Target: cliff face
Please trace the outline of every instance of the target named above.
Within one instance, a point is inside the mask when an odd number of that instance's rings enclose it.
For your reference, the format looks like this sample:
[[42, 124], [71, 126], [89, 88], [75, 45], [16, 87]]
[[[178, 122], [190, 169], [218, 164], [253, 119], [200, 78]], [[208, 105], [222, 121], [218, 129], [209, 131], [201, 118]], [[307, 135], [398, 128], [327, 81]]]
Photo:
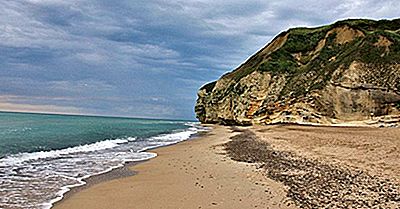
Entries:
[[224, 75], [217, 81], [205, 85], [199, 91], [195, 111], [198, 119], [204, 123], [241, 124], [268, 124], [285, 122], [331, 124], [359, 121], [367, 121], [371, 123], [382, 121], [393, 122], [400, 119], [400, 19], [375, 21], [371, 20], [349, 20], [341, 21], [331, 25], [315, 28], [299, 28], [291, 29], [280, 34], [270, 43], [233, 71]]

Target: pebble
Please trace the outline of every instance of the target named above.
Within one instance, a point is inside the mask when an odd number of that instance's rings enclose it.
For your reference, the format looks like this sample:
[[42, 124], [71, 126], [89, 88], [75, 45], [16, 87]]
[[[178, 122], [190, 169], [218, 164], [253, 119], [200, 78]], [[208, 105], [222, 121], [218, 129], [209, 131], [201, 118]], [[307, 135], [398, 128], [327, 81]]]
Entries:
[[257, 169], [262, 169], [267, 177], [282, 183], [289, 188], [287, 195], [293, 202], [301, 208], [394, 208], [400, 208], [400, 185], [387, 179], [371, 175], [366, 172], [352, 168], [347, 168], [346, 166], [332, 165], [315, 160], [308, 159], [301, 157], [289, 152], [275, 150], [265, 141], [258, 140], [256, 135], [249, 130], [244, 130], [239, 134], [230, 138], [233, 139], [225, 144], [225, 148], [229, 157], [234, 160], [242, 162], [259, 163]]

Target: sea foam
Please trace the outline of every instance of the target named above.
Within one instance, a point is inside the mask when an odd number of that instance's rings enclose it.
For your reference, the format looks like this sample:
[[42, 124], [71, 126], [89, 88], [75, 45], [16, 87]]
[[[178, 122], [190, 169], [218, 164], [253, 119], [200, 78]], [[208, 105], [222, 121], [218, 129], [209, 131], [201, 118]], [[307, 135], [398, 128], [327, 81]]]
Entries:
[[0, 184], [2, 185], [0, 189], [0, 208], [29, 208], [33, 209], [42, 208], [49, 208], [56, 202], [62, 199], [63, 195], [72, 188], [78, 186], [85, 184], [84, 179], [94, 175], [101, 174], [122, 166], [128, 162], [145, 160], [155, 157], [156, 153], [146, 152], [146, 150], [161, 146], [173, 144], [187, 139], [191, 136], [204, 128], [195, 123], [188, 123], [189, 128], [171, 133], [158, 135], [153, 137], [140, 139], [133, 137], [129, 137], [111, 140], [106, 140], [90, 144], [77, 146], [65, 149], [28, 153], [24, 153], [16, 154], [0, 159]]
[[108, 149], [116, 147], [121, 144], [126, 143], [130, 141], [133, 141], [137, 138], [133, 137], [128, 137], [130, 138], [124, 139], [106, 140], [90, 144], [78, 146], [73, 147], [59, 150], [44, 151], [31, 153], [23, 153], [17, 154], [0, 159], [0, 167], [5, 166], [16, 165], [28, 161], [50, 158], [58, 158], [62, 156], [76, 153], [85, 152], [90, 152]]

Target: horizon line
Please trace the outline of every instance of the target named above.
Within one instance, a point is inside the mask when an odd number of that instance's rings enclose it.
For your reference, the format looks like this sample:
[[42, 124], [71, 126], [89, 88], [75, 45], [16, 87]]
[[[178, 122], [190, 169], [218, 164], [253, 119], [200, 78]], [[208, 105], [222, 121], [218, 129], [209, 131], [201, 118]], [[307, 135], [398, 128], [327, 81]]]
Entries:
[[134, 119], [156, 120], [168, 120], [187, 121], [198, 121], [194, 119], [193, 120], [187, 119], [181, 119], [161, 118], [150, 117], [136, 116], [129, 116], [109, 115], [90, 114], [86, 114], [82, 113], [83, 114], [77, 113], [66, 113], [46, 112], [38, 112], [32, 111], [34, 112], [26, 111], [18, 111], [4, 110], [0, 110], [0, 113], [8, 113], [27, 114], [46, 115], [51, 115], [70, 116], [75, 116], [90, 117], [94, 117], [113, 118]]

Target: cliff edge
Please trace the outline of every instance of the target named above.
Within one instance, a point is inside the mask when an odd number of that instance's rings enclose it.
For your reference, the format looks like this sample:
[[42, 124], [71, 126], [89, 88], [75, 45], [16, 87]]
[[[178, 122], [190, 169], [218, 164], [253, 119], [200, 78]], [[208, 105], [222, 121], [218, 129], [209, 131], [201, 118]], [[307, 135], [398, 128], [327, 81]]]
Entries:
[[244, 125], [259, 124], [290, 123], [321, 124], [364, 124], [368, 125], [397, 124], [400, 119], [400, 19], [378, 21], [362, 19], [340, 21], [331, 25], [314, 28], [296, 28], [283, 32], [239, 67], [231, 72], [224, 75], [218, 80], [205, 85], [199, 90], [195, 110], [197, 118], [203, 123], [212, 123]]

